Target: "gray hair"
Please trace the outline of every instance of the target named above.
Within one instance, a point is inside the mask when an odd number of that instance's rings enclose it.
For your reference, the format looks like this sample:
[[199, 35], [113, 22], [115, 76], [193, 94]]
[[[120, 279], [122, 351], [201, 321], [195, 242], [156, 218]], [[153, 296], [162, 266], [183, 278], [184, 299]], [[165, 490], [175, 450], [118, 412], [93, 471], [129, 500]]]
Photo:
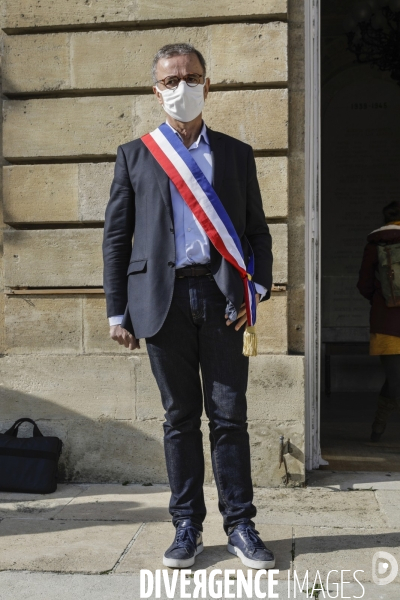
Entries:
[[196, 49], [193, 45], [186, 43], [177, 43], [173, 44], [168, 44], [159, 49], [155, 55], [153, 60], [152, 67], [152, 76], [154, 84], [157, 81], [156, 70], [158, 62], [161, 58], [169, 58], [178, 55], [182, 55], [195, 54], [198, 58], [200, 62], [201, 66], [203, 70], [203, 76], [207, 75], [206, 74], [206, 63], [204, 58], [200, 51]]

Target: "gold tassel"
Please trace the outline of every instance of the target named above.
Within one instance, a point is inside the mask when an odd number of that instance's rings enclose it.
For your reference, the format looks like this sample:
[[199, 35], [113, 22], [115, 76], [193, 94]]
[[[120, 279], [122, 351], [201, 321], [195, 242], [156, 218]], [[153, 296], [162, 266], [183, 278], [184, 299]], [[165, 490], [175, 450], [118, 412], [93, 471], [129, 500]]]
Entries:
[[257, 356], [257, 336], [256, 331], [254, 326], [248, 326], [244, 333], [243, 354], [246, 356]]

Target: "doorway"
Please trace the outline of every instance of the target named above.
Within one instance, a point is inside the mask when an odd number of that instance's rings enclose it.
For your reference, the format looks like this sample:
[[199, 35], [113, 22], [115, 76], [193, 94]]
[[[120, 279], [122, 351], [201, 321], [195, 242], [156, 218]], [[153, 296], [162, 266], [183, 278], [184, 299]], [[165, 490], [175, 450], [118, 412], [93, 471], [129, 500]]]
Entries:
[[333, 470], [360, 471], [400, 471], [399, 413], [394, 413], [380, 442], [373, 444], [369, 439], [378, 396], [384, 377], [378, 357], [369, 356], [369, 303], [359, 293], [356, 286], [367, 234], [382, 225], [382, 207], [400, 197], [400, 87], [388, 72], [368, 64], [360, 64], [348, 46], [346, 23], [354, 3], [337, 0], [321, 0], [305, 4], [308, 33], [306, 28], [306, 60], [310, 60], [306, 82], [308, 88], [307, 159], [309, 172], [306, 193], [308, 202], [307, 233], [309, 275], [307, 285], [308, 334], [307, 347], [308, 458], [306, 467]]

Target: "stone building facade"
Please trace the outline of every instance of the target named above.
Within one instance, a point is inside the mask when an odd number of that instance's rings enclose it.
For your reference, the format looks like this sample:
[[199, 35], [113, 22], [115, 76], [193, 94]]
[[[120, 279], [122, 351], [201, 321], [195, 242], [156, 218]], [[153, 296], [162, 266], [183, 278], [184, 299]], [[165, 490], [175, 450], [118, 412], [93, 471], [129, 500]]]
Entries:
[[[248, 397], [254, 483], [259, 486], [280, 484], [284, 473], [278, 462], [279, 436], [291, 439], [293, 452], [287, 459], [293, 485], [304, 483], [305, 396], [304, 383], [304, 15], [301, 0], [210, 0], [162, 1], [76, 0], [4, 0], [2, 17], [3, 153], [3, 254], [1, 260], [1, 378], [0, 419], [1, 430], [23, 415], [35, 419], [44, 433], [58, 435], [64, 441], [60, 476], [72, 481], [166, 482], [162, 438], [163, 411], [144, 345], [139, 352], [131, 352], [110, 341], [102, 285], [102, 228], [117, 146], [154, 129], [165, 118], [151, 91], [150, 60], [160, 46], [175, 41], [191, 42], [204, 53], [212, 86], [203, 117], [208, 125], [253, 145], [266, 216], [273, 236], [274, 288], [270, 301], [260, 306], [258, 321], [259, 355], [251, 360]], [[208, 482], [212, 479], [208, 448], [208, 425], [204, 422]]]

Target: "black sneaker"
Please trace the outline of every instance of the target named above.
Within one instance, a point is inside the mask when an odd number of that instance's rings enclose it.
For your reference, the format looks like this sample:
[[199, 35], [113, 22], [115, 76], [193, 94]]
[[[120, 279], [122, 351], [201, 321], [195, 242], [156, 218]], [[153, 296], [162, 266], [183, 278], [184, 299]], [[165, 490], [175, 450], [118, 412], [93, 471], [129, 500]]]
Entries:
[[228, 543], [227, 548], [230, 553], [237, 555], [245, 566], [256, 569], [266, 569], [273, 568], [275, 564], [274, 554], [267, 548], [258, 535], [258, 533], [249, 523], [239, 523], [228, 537]]
[[163, 564], [168, 567], [175, 568], [185, 568], [191, 566], [195, 563], [195, 557], [203, 551], [202, 534], [196, 527], [195, 528], [189, 518], [178, 523], [174, 541], [164, 554], [163, 560]]

